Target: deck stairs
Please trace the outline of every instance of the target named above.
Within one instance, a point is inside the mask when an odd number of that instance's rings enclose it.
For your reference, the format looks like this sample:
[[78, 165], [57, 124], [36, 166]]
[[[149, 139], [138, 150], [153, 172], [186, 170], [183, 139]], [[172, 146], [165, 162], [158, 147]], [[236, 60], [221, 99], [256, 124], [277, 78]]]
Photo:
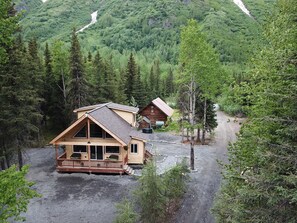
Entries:
[[129, 175], [134, 175], [135, 173], [136, 172], [132, 169], [134, 168], [132, 168], [128, 165], [124, 165], [123, 170], [124, 168], [125, 173]]

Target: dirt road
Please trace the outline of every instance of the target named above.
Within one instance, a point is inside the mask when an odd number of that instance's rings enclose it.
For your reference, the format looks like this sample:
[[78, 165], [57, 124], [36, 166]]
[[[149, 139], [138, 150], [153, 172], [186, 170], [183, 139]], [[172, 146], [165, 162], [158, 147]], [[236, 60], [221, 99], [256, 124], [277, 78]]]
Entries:
[[191, 173], [191, 181], [189, 184], [189, 189], [185, 196], [181, 209], [177, 212], [174, 220], [178, 223], [210, 223], [214, 222], [214, 219], [210, 212], [215, 194], [220, 186], [221, 178], [221, 169], [216, 160], [227, 161], [227, 147], [229, 142], [234, 142], [236, 139], [236, 132], [238, 132], [240, 128], [239, 122], [233, 118], [226, 116], [222, 111], [217, 113], [218, 126], [215, 132], [215, 140], [208, 146], [197, 146], [195, 149], [195, 165], [196, 171]]

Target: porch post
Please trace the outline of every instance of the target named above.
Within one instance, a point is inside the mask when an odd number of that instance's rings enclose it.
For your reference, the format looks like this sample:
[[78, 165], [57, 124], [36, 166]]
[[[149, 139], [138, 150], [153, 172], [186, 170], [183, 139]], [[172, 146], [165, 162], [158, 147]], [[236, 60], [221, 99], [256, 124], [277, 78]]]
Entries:
[[89, 169], [89, 171], [91, 167], [90, 158], [90, 145], [87, 146], [88, 150], [88, 157]]
[[88, 151], [88, 160], [89, 172], [91, 167], [90, 158], [90, 145], [88, 144], [92, 143], [90, 141], [90, 120], [88, 117], [87, 122], [87, 137], [88, 143], [87, 147]]

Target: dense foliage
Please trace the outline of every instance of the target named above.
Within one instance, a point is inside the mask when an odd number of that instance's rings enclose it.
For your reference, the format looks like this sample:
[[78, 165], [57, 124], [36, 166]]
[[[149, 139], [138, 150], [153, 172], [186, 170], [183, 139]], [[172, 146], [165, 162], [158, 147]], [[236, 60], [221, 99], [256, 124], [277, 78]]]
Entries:
[[[132, 223], [140, 221], [147, 223], [170, 222], [170, 219], [179, 205], [179, 201], [182, 197], [186, 188], [186, 182], [188, 178], [188, 173], [189, 171], [184, 159], [181, 163], [179, 163], [164, 173], [163, 175], [159, 175], [154, 161], [150, 161], [143, 169], [142, 174], [138, 180], [139, 184], [137, 189], [134, 191], [135, 199], [131, 200], [125, 199], [116, 205], [117, 209], [117, 215], [114, 222], [119, 223]], [[136, 213], [135, 207], [140, 207], [136, 209], [141, 213]]]
[[[226, 89], [220, 101], [222, 108], [231, 113], [242, 113], [242, 107], [246, 104], [236, 100], [237, 83], [240, 83], [247, 68], [246, 63], [252, 54], [263, 44], [261, 30], [261, 23], [265, 20], [265, 16], [271, 9], [275, 0], [255, 1], [248, 0], [244, 3], [251, 12], [252, 18], [246, 15], [230, 0], [214, 0], [210, 1], [194, 0], [190, 1], [160, 0], [144, 1], [126, 0], [120, 4], [116, 0], [106, 1], [95, 1], [87, 0], [74, 3], [70, 0], [62, 1], [53, 0], [43, 3], [39, 0], [26, 1], [16, 1], [18, 10], [25, 9], [24, 15], [21, 22], [25, 39], [38, 38], [41, 49], [45, 48], [45, 41], [51, 45], [57, 41], [64, 41], [66, 47], [70, 47], [71, 39], [71, 30], [75, 27], [79, 29], [88, 24], [91, 18], [91, 13], [98, 11], [97, 22], [83, 31], [77, 34], [84, 55], [93, 55], [99, 52], [101, 57], [108, 62], [108, 70], [119, 74], [108, 76], [108, 83], [105, 88], [108, 96], [112, 92], [110, 87], [125, 89], [121, 86], [112, 85], [116, 81], [122, 79], [121, 75], [127, 63], [132, 52], [137, 65], [141, 81], [140, 86], [149, 94], [147, 98], [138, 98], [137, 100], [146, 102], [158, 96], [169, 96], [165, 83], [171, 70], [176, 77], [180, 38], [180, 27], [186, 24], [188, 19], [194, 19], [199, 22], [208, 42], [215, 47], [220, 56], [220, 61], [224, 63], [228, 76], [223, 84]], [[130, 101], [129, 97], [120, 99], [121, 93], [111, 94], [110, 100], [125, 101]], [[151, 72], [154, 65], [155, 75], [160, 76], [160, 82], [151, 82]], [[141, 101], [139, 105], [146, 104]], [[164, 89], [159, 89], [160, 85]]]
[[24, 166], [21, 171], [17, 171], [16, 166], [13, 166], [8, 169], [4, 171], [0, 171], [0, 222], [5, 223], [11, 222], [8, 219], [21, 220], [25, 220], [21, 215], [21, 213], [26, 211], [30, 200], [31, 199], [40, 195], [30, 188], [34, 185], [34, 183], [27, 181], [25, 177], [28, 171], [28, 166]]
[[142, 71], [142, 79], [146, 79], [155, 60], [160, 60], [160, 73], [162, 77], [167, 75], [170, 65], [176, 65], [178, 60], [180, 37], [180, 27], [186, 24], [187, 20], [192, 18], [200, 23], [210, 43], [216, 48], [220, 55], [220, 60], [229, 65], [231, 72], [238, 63], [243, 67], [250, 55], [260, 44], [261, 33], [260, 31], [264, 16], [272, 7], [275, 0], [257, 1], [247, 1], [246, 4], [253, 16], [252, 18], [244, 14], [231, 0], [218, 0], [206, 1], [198, 0], [186, 1], [164, 0], [141, 1], [129, 0], [120, 3], [116, 0], [104, 1], [97, 1], [87, 0], [74, 3], [70, 0], [61, 1], [53, 0], [43, 3], [39, 0], [28, 1], [17, 1], [17, 8], [26, 10], [21, 23], [26, 40], [35, 37], [39, 39], [41, 48], [45, 47], [45, 42], [52, 43], [58, 40], [66, 41], [66, 46], [70, 46], [71, 38], [70, 34], [73, 27], [81, 28], [89, 23], [93, 12], [98, 11], [97, 22], [78, 34], [84, 53], [100, 51], [101, 57], [108, 58], [111, 53], [114, 60], [114, 66], [118, 69], [125, 66], [132, 51], [135, 58]]
[[[38, 78], [37, 73], [35, 69], [38, 65], [34, 52], [34, 41], [31, 40], [27, 51], [20, 36], [16, 38], [16, 34], [18, 30], [18, 18], [10, 0], [3, 0], [0, 5], [0, 87], [0, 108], [1, 112], [0, 123], [0, 222], [9, 222], [9, 220], [23, 220], [21, 213], [26, 211], [30, 199], [39, 196], [32, 188], [33, 184], [24, 178], [28, 171], [28, 166], [23, 166], [22, 150], [26, 147], [32, 138], [36, 138], [38, 131], [37, 125], [40, 115], [38, 108], [39, 97], [38, 92], [39, 88], [35, 89]], [[18, 158], [18, 171], [16, 166], [11, 166], [11, 160], [15, 154]], [[30, 65], [27, 64], [30, 60]]]
[[214, 209], [214, 213], [218, 222], [296, 222], [297, 216], [297, 165], [296, 161], [297, 153], [297, 96], [297, 41], [297, 25], [296, 20], [297, 8], [294, 0], [279, 0], [277, 6], [270, 23], [266, 26], [265, 33], [267, 44], [253, 60], [254, 66], [250, 72], [250, 80], [246, 82], [244, 90], [249, 95], [250, 111], [250, 118], [240, 132], [238, 141], [229, 148], [230, 164], [226, 166], [225, 180], [217, 199]]

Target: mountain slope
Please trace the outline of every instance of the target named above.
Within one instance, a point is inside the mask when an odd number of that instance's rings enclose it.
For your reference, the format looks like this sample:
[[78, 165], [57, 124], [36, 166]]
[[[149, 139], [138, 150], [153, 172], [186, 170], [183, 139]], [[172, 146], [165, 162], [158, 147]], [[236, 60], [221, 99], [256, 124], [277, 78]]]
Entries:
[[60, 39], [69, 42], [71, 30], [74, 26], [78, 30], [91, 22], [91, 13], [98, 11], [97, 22], [78, 34], [79, 35], [83, 49], [93, 52], [103, 48], [126, 54], [126, 51], [135, 51], [140, 55], [148, 60], [159, 58], [163, 61], [175, 64], [178, 56], [179, 32], [180, 26], [184, 25], [189, 18], [194, 18], [198, 20], [207, 34], [211, 43], [217, 48], [220, 53], [222, 62], [230, 62], [241, 63], [245, 62], [248, 56], [255, 47], [254, 40], [259, 38], [260, 28], [258, 21], [262, 22], [262, 16], [272, 7], [274, 0], [261, 1], [257, 3], [248, 0], [245, 5], [250, 8], [251, 14], [257, 19], [255, 20], [246, 15], [230, 0], [153, 0], [149, 1], [145, 0], [127, 0], [123, 1], [113, 0], [103, 0], [99, 1], [87, 0], [74, 1], [70, 0], [49, 0], [44, 3], [39, 0], [27, 0], [24, 7], [24, 1], [19, 5], [23, 4], [23, 8], [27, 8], [28, 10], [21, 22], [23, 29], [25, 38], [37, 37], [41, 43], [46, 41], [51, 42], [56, 39]]

